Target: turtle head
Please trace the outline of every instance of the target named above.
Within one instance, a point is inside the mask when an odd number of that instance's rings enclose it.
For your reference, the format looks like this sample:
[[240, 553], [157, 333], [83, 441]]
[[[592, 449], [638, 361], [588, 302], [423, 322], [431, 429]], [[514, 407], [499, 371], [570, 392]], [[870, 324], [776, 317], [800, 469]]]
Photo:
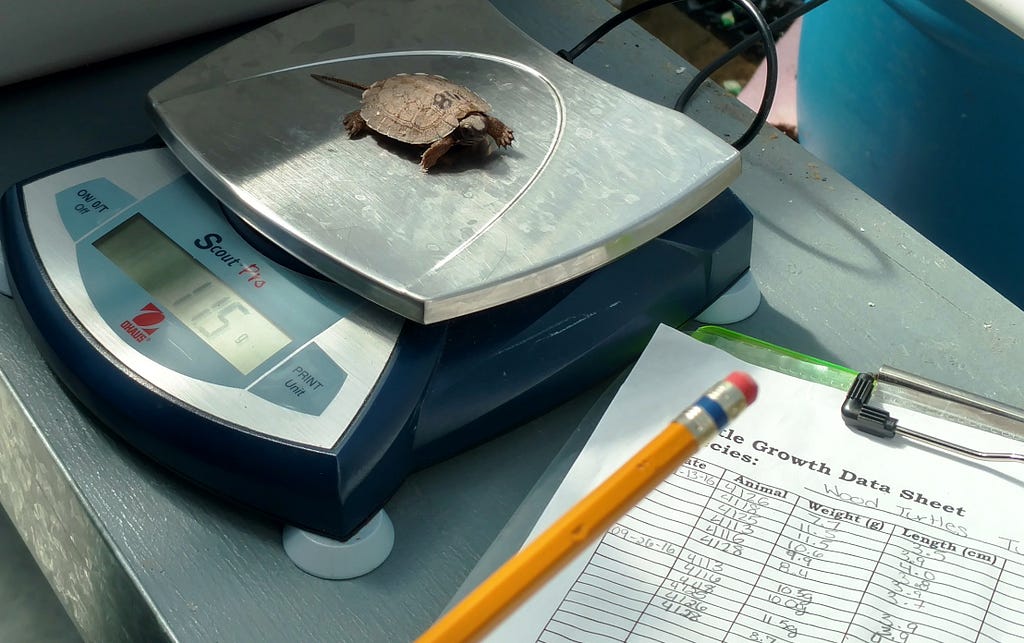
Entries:
[[487, 134], [487, 120], [482, 114], [474, 113], [463, 118], [459, 123], [458, 131], [460, 144], [467, 145], [472, 145], [477, 143], [484, 139]]

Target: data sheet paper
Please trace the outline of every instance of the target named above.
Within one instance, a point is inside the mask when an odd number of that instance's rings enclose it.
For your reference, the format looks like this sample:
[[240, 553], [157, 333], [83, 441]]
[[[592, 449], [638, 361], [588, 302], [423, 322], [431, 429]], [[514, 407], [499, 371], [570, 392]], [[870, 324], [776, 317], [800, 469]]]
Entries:
[[[750, 365], [663, 326], [617, 393], [590, 440], [537, 524], [533, 538], [627, 459], [711, 385], [736, 369], [749, 372], [761, 388], [755, 403], [494, 631], [488, 642], [637, 641], [865, 641], [932, 641], [936, 643], [1024, 640], [1024, 464], [976, 464], [900, 441], [878, 441], [849, 431], [839, 417], [845, 393]], [[1021, 451], [1022, 443], [901, 409], [891, 409], [902, 425], [993, 451]]]

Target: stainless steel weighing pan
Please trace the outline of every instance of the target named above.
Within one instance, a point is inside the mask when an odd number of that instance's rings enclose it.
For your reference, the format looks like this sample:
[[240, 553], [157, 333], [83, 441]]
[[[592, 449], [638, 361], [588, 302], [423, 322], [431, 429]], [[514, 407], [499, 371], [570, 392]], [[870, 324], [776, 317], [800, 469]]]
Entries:
[[[215, 196], [260, 234], [321, 274], [376, 303], [420, 323], [442, 321], [512, 301], [592, 271], [634, 249], [678, 223], [722, 191], [740, 173], [739, 153], [684, 115], [624, 92], [578, 69], [543, 48], [482, 0], [430, 0], [407, 12], [399, 0], [368, 2], [337, 1], [319, 4], [276, 21], [204, 57], [154, 88], [148, 95], [159, 133], [179, 159]], [[510, 149], [462, 149], [425, 174], [416, 163], [422, 150], [375, 135], [350, 140], [340, 119], [360, 105], [360, 91], [329, 86], [310, 78], [311, 73], [330, 74], [366, 85], [396, 73], [439, 74], [480, 94], [493, 106], [493, 113], [516, 132]]]

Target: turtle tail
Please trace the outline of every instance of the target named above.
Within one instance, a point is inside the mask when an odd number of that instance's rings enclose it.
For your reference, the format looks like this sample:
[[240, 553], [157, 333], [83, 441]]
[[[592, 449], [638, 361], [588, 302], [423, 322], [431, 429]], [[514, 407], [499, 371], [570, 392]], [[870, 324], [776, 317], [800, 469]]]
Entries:
[[311, 74], [311, 77], [327, 84], [334, 84], [346, 86], [358, 89], [364, 91], [368, 89], [368, 86], [362, 85], [354, 82], [331, 76], [316, 74]]

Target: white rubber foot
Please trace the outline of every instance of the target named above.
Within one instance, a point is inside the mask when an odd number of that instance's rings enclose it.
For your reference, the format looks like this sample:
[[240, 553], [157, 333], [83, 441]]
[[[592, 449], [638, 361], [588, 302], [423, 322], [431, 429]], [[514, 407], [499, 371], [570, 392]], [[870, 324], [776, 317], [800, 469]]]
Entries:
[[290, 526], [284, 526], [282, 540], [285, 551], [294, 564], [304, 571], [317, 577], [332, 580], [345, 580], [368, 574], [386, 560], [394, 546], [394, 527], [383, 509], [375, 515], [363, 528], [347, 541], [342, 542]]
[[760, 305], [761, 295], [758, 285], [748, 270], [732, 287], [724, 293], [707, 308], [694, 318], [701, 323], [717, 325], [738, 322], [752, 315]]

